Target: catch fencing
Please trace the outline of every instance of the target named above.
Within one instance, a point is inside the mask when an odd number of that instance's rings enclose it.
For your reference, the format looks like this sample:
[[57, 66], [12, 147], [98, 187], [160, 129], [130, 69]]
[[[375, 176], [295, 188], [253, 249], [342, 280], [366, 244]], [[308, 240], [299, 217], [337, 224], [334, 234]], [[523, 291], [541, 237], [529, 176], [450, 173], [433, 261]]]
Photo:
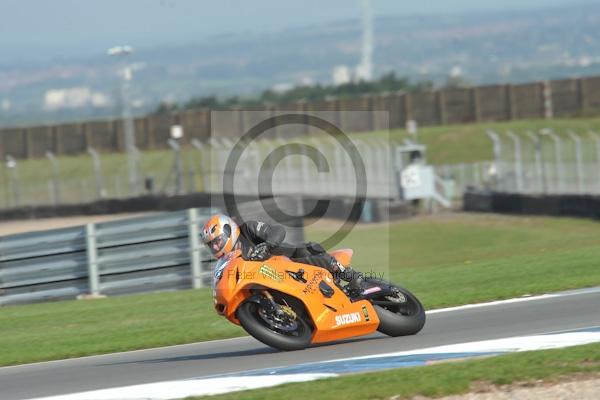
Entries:
[[[402, 201], [401, 172], [412, 162], [411, 155], [416, 152], [424, 156], [425, 149], [409, 141], [402, 142], [377, 137], [367, 138], [351, 138], [342, 145], [334, 138], [325, 136], [290, 139], [263, 139], [244, 144], [239, 158], [234, 168], [228, 167], [228, 160], [235, 151], [235, 143], [227, 138], [212, 139], [206, 142], [193, 141], [193, 150], [183, 154], [178, 147], [163, 161], [163, 167], [171, 166], [171, 172], [153, 180], [153, 188], [148, 188], [147, 194], [182, 195], [200, 192], [215, 194], [230, 192], [241, 196], [262, 197], [279, 196], [380, 199]], [[125, 170], [121, 170], [113, 181], [120, 182], [125, 186], [109, 185], [103, 170], [90, 171], [86, 179], [81, 180], [81, 173], [75, 180], [58, 174], [47, 181], [42, 180], [33, 185], [20, 180], [16, 161], [6, 178], [6, 185], [0, 185], [0, 206], [3, 202], [6, 208], [30, 206], [88, 203], [105, 199], [135, 197], [144, 192], [145, 188], [128, 188]], [[137, 176], [149, 175], [148, 169], [139, 169]], [[228, 187], [224, 186], [228, 181], [233, 184]]]
[[538, 131], [528, 131], [519, 133], [508, 131], [503, 135], [488, 129], [487, 134], [493, 143], [494, 158], [493, 169], [494, 180], [492, 189], [503, 192], [533, 194], [600, 194], [600, 135], [593, 131], [582, 133], [570, 129], [560, 132], [549, 129], [542, 129]]
[[[232, 153], [233, 142], [214, 140], [204, 144], [196, 142], [202, 166], [203, 189], [211, 193], [222, 193], [234, 188], [236, 194], [255, 196], [273, 195], [294, 196], [307, 196], [326, 198], [338, 197], [353, 198], [364, 190], [363, 198], [388, 199], [398, 199], [400, 190], [395, 170], [397, 163], [396, 149], [402, 146], [398, 143], [382, 140], [351, 140], [356, 152], [355, 158], [333, 138], [321, 137], [295, 141], [290, 146], [286, 146], [287, 140], [264, 140], [252, 142], [244, 147], [235, 169], [227, 169], [227, 161]], [[274, 156], [277, 148], [286, 150], [280, 163]], [[224, 187], [226, 180], [233, 180], [232, 188]], [[361, 166], [364, 166], [364, 176], [360, 177]], [[316, 148], [321, 155], [316, 156]]]
[[593, 195], [600, 194], [600, 135], [593, 131], [583, 133], [568, 129], [560, 133], [549, 129], [543, 129], [538, 131], [513, 132], [515, 131], [497, 132], [488, 129], [487, 134], [493, 145], [493, 160], [466, 164], [441, 165], [436, 167], [437, 174], [448, 181], [452, 181], [454, 186], [453, 197], [458, 198], [470, 187], [491, 190], [498, 192], [537, 195]]

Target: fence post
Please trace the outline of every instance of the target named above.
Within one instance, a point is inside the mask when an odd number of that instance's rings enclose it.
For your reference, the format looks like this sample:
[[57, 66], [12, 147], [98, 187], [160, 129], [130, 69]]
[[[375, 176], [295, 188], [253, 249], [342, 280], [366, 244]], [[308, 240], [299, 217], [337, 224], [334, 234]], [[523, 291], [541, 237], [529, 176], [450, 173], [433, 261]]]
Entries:
[[546, 194], [546, 181], [544, 169], [542, 165], [541, 141], [537, 135], [531, 131], [527, 131], [527, 135], [533, 143], [534, 145], [536, 169], [536, 176], [539, 181], [539, 186], [541, 190], [541, 193]]
[[184, 175], [180, 141], [177, 139], [169, 139], [168, 142], [169, 145], [173, 151], [174, 155], [174, 163], [172, 168], [175, 174], [175, 195], [182, 195], [184, 191], [183, 190], [183, 173]]
[[[209, 150], [207, 150], [205, 145], [199, 140], [195, 138], [191, 140], [192, 146], [196, 148], [199, 151], [200, 157], [198, 161], [199, 171], [199, 175], [201, 176], [202, 184], [202, 188], [198, 191], [203, 192], [208, 192], [209, 186], [209, 181], [210, 177], [208, 172], [210, 169], [210, 159], [211, 155]], [[204, 169], [204, 165], [207, 165], [208, 167]]]
[[46, 156], [50, 161], [52, 165], [52, 190], [53, 204], [60, 204], [61, 193], [60, 188], [60, 176], [58, 160], [55, 156], [51, 151], [47, 151]]
[[198, 215], [196, 207], [188, 210], [188, 226], [189, 246], [192, 288], [195, 289], [202, 288], [203, 286], [201, 270], [200, 249], [199, 238]]
[[17, 207], [21, 205], [20, 179], [17, 160], [10, 155], [6, 155], [6, 166], [10, 171], [10, 186], [12, 194], [12, 206]]
[[497, 133], [487, 128], [486, 133], [492, 142], [493, 144], [493, 151], [495, 167], [498, 185], [498, 189], [502, 189], [504, 185], [503, 178], [503, 173], [502, 148], [502, 143], [500, 138]]
[[556, 166], [557, 186], [559, 194], [562, 194], [564, 190], [564, 184], [565, 178], [564, 165], [562, 155], [562, 143], [560, 137], [554, 133], [551, 129], [546, 128], [541, 130], [540, 133], [542, 135], [547, 135], [553, 139], [554, 143], [555, 156]]
[[86, 226], [86, 247], [88, 270], [89, 294], [93, 296], [97, 296], [100, 294], [99, 281], [98, 260], [97, 251], [96, 228], [94, 223], [88, 223]]
[[[589, 136], [592, 138], [595, 144], [596, 150], [596, 166], [595, 171], [600, 171], [600, 137], [595, 131], [589, 130], [591, 131], [588, 131]], [[596, 186], [600, 185], [600, 179], [598, 179], [598, 173], [594, 174], [594, 178], [596, 181]]]
[[96, 191], [96, 198], [101, 199], [106, 196], [106, 192], [104, 187], [100, 157], [97, 151], [91, 147], [87, 147], [87, 151], [91, 156], [93, 161], [95, 177]]
[[551, 82], [547, 80], [544, 80], [541, 85], [542, 90], [543, 112], [543, 117], [546, 119], [553, 119], [554, 115], [552, 96], [552, 89]]
[[520, 139], [514, 132], [510, 130], [506, 132], [513, 142], [514, 147], [515, 169], [517, 191], [520, 192], [523, 190], [523, 177], [522, 158], [521, 143]]
[[573, 131], [569, 130], [567, 133], [572, 140], [573, 140], [575, 144], [576, 160], [577, 169], [578, 185], [578, 189], [579, 193], [584, 193], [585, 191], [584, 173], [583, 166], [583, 160], [581, 142], [581, 138]]

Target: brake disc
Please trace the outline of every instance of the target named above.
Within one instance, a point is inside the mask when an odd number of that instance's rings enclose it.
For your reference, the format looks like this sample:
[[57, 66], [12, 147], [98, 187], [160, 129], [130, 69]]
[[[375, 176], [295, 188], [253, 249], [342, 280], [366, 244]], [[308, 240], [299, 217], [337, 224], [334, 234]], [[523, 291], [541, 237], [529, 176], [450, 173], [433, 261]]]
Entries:
[[294, 320], [297, 318], [297, 315], [295, 311], [290, 307], [286, 305], [281, 305], [280, 308], [282, 311]]
[[[279, 305], [277, 305], [278, 310], [282, 313], [275, 312], [277, 313], [267, 313], [263, 308], [259, 308], [258, 313], [263, 320], [273, 328], [286, 332], [291, 332], [297, 330], [298, 326], [298, 322], [296, 320], [296, 314], [290, 307]], [[286, 310], [287, 307], [290, 310]]]
[[401, 292], [399, 291], [395, 291], [394, 296], [385, 296], [386, 299], [393, 302], [400, 304], [406, 303], [407, 300], [405, 295]]

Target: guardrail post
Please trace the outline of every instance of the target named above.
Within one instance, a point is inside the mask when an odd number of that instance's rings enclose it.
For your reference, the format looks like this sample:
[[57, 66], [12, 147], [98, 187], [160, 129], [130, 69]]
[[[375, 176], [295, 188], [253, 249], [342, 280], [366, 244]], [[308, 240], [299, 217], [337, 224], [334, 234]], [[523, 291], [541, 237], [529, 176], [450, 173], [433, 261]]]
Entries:
[[188, 226], [189, 246], [190, 260], [192, 288], [197, 289], [203, 287], [201, 270], [200, 249], [199, 236], [198, 217], [197, 208], [192, 208], [188, 210]]
[[93, 296], [97, 296], [100, 294], [99, 283], [98, 262], [96, 240], [96, 229], [95, 224], [89, 222], [86, 226], [86, 247], [88, 270], [89, 294]]

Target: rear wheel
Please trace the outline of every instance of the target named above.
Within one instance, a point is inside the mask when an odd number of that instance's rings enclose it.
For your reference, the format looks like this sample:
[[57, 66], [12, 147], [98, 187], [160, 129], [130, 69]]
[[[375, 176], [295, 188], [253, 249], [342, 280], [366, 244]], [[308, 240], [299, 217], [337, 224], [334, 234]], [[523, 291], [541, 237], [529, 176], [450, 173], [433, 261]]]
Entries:
[[243, 328], [251, 335], [258, 340], [267, 345], [282, 350], [298, 350], [306, 348], [310, 345], [312, 337], [312, 330], [303, 317], [303, 310], [297, 306], [294, 308], [286, 304], [274, 303], [262, 296], [255, 296], [240, 305], [237, 312], [237, 316]]
[[378, 331], [390, 336], [398, 336], [413, 335], [419, 332], [423, 327], [426, 320], [426, 316], [424, 308], [416, 296], [406, 289], [393, 285], [391, 287], [393, 293], [376, 300], [381, 300], [384, 305], [373, 305], [380, 321]]

